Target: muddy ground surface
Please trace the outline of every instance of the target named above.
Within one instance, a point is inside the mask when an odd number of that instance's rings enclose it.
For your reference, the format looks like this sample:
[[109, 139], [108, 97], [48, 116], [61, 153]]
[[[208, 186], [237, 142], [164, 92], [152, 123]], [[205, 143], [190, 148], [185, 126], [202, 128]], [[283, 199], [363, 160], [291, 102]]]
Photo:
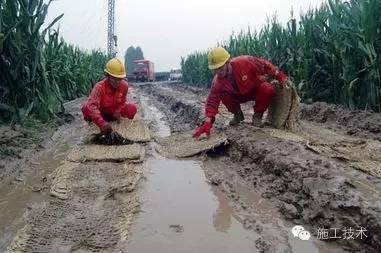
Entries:
[[138, 211], [140, 203], [136, 193], [137, 185], [143, 175], [143, 168], [142, 163], [116, 162], [70, 162], [67, 158], [69, 153], [79, 145], [83, 145], [84, 139], [90, 133], [90, 126], [82, 120], [80, 109], [83, 99], [79, 99], [66, 104], [66, 108], [74, 120], [61, 126], [57, 130], [45, 133], [45, 141], [41, 142], [40, 149], [33, 152], [34, 144], [24, 148], [30, 155], [21, 167], [14, 168], [20, 178], [14, 181], [11, 176], [16, 173], [9, 173], [9, 180], [4, 180], [0, 187], [0, 252], [125, 252], [131, 222]]
[[350, 110], [338, 105], [333, 105], [322, 102], [318, 102], [309, 105], [305, 104], [302, 104], [301, 109], [301, 118], [306, 120], [324, 124], [325, 127], [341, 131], [348, 135], [381, 141], [381, 113], [374, 113], [369, 111], [357, 110]]
[[50, 123], [44, 124], [34, 120], [28, 120], [24, 124], [24, 126], [16, 125], [9, 126], [7, 125], [0, 126], [0, 182], [8, 182], [14, 180], [19, 181], [23, 180], [21, 176], [22, 172], [30, 166], [30, 161], [38, 155], [42, 151], [54, 144], [50, 138], [60, 125], [68, 124], [72, 122], [74, 118], [71, 114], [63, 114], [61, 118], [56, 118]]
[[[119, 162], [69, 162], [66, 157], [77, 146], [82, 144], [90, 128], [82, 119], [79, 109], [83, 100], [79, 99], [65, 105], [73, 120], [56, 129], [49, 127], [41, 129], [38, 139], [32, 139], [26, 129], [1, 129], [0, 143], [4, 151], [1, 163], [3, 167], [0, 191], [0, 252], [227, 252], [272, 252], [381, 252], [381, 182], [379, 171], [372, 166], [379, 161], [380, 114], [365, 112], [354, 112], [321, 103], [301, 106], [301, 133], [292, 134], [265, 128], [256, 128], [250, 125], [252, 103], [243, 105], [246, 121], [236, 127], [227, 127], [227, 121], [232, 117], [222, 106], [213, 131], [226, 133], [230, 144], [185, 160], [166, 159], [155, 153], [155, 140], [142, 145], [147, 152], [145, 160], [139, 163]], [[167, 136], [172, 133], [192, 130], [202, 122], [204, 105], [208, 90], [165, 83], [133, 85], [131, 98], [139, 103], [141, 116], [147, 121], [154, 136]], [[364, 238], [342, 239], [319, 239], [318, 232], [322, 228], [343, 238], [343, 229], [353, 228], [355, 238], [361, 226], [366, 229]], [[313, 234], [309, 241], [302, 241], [291, 234], [293, 225], [302, 225]], [[368, 164], [371, 159], [370, 170], [354, 169], [355, 165]], [[361, 152], [360, 162], [349, 157]]]
[[[318, 152], [307, 143], [298, 140], [298, 134], [289, 137], [287, 133], [270, 134], [267, 129], [254, 128], [250, 125], [251, 105], [243, 105], [246, 121], [237, 127], [227, 127], [227, 122], [230, 116], [222, 106], [216, 122], [216, 131], [225, 131], [231, 143], [227, 148], [221, 148], [202, 156], [207, 176], [211, 183], [225, 192], [237, 210], [248, 212], [249, 216], [243, 220], [250, 230], [267, 231], [271, 223], [258, 213], [258, 205], [253, 204], [249, 197], [245, 196], [242, 184], [252, 193], [266, 199], [281, 217], [293, 224], [303, 224], [315, 237], [319, 237], [319, 231], [329, 231], [329, 239], [321, 236], [319, 241], [329, 241], [329, 245], [339, 245], [340, 250], [352, 252], [381, 252], [381, 182], [379, 174], [365, 173], [350, 166], [350, 158], [338, 156], [330, 156], [329, 152]], [[310, 105], [302, 105], [301, 116], [302, 135], [317, 139], [324, 143], [330, 143], [359, 142], [375, 143], [377, 148], [371, 151], [364, 149], [359, 152], [380, 153], [380, 114], [363, 111], [353, 111], [322, 103]], [[164, 111], [172, 131], [177, 132], [192, 130], [198, 125], [203, 116], [203, 106], [208, 91], [161, 83], [156, 85], [140, 85], [139, 89], [154, 100], [159, 108]], [[274, 250], [274, 245], [285, 239], [274, 239], [264, 235], [256, 241], [257, 248], [265, 252]], [[366, 229], [366, 238], [342, 239], [349, 234], [344, 229], [358, 230], [362, 227]], [[379, 161], [378, 155], [374, 160]], [[353, 140], [353, 136], [359, 137]]]

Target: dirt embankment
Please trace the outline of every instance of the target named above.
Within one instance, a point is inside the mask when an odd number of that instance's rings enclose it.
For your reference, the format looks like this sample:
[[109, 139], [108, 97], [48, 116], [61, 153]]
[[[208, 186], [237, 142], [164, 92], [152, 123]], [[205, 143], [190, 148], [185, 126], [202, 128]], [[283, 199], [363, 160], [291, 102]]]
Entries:
[[202, 122], [199, 120], [203, 118], [202, 103], [199, 99], [204, 96], [199, 94], [205, 93], [200, 90], [195, 90], [187, 88], [183, 86], [177, 90], [173, 90], [168, 86], [164, 84], [153, 86], [149, 83], [144, 85], [139, 85], [139, 90], [143, 91], [146, 95], [153, 97], [161, 103], [154, 104], [161, 110], [166, 113], [166, 118], [170, 126], [172, 132], [179, 132], [193, 129]]
[[39, 154], [39, 152], [44, 150], [53, 143], [50, 138], [60, 125], [72, 122], [75, 118], [69, 114], [62, 114], [60, 118], [57, 118], [50, 123], [46, 124], [30, 119], [26, 121], [24, 126], [17, 125], [11, 126], [3, 125], [5, 126], [0, 126], [0, 181], [11, 179], [22, 180], [21, 176], [20, 176], [24, 169], [29, 167], [29, 162]]
[[381, 113], [374, 113], [369, 111], [357, 110], [350, 110], [341, 106], [329, 104], [322, 102], [318, 102], [310, 105], [302, 104], [301, 109], [301, 118], [309, 121], [313, 121], [319, 123], [323, 123], [326, 127], [342, 131], [349, 135], [381, 141]]
[[[282, 214], [294, 224], [304, 224], [314, 236], [318, 235], [319, 229], [328, 229], [331, 238], [334, 231], [342, 238], [333, 240], [341, 245], [343, 249], [350, 251], [381, 252], [381, 203], [381, 179], [353, 169], [345, 159], [331, 157], [324, 153], [316, 152], [308, 147], [308, 143], [299, 142], [291, 139], [279, 138], [270, 135], [263, 129], [255, 128], [246, 123], [234, 128], [226, 127], [224, 123], [225, 118], [219, 117], [216, 122], [217, 130], [224, 129], [231, 143], [228, 149], [218, 151], [218, 155], [208, 156], [205, 163], [210, 164], [217, 163], [237, 175], [254, 191], [271, 200]], [[187, 89], [162, 85], [141, 87], [143, 91], [157, 100], [160, 107], [165, 113], [172, 130], [178, 131], [194, 129], [203, 114], [203, 101], [205, 96]], [[350, 134], [350, 129], [363, 129], [363, 135], [358, 132], [352, 135], [368, 137], [365, 141], [372, 139], [377, 139], [378, 128], [369, 127], [371, 122], [376, 121], [380, 114], [358, 113], [349, 113], [345, 115], [339, 111], [335, 119], [332, 112], [324, 121], [333, 129], [345, 130]], [[216, 184], [229, 184], [229, 176], [216, 166], [215, 168], [210, 167], [207, 174], [210, 180]], [[362, 227], [366, 229], [366, 238], [349, 240], [343, 239], [343, 229], [351, 228], [356, 231]], [[320, 104], [307, 108], [303, 108], [301, 113], [302, 119], [318, 120], [325, 117], [315, 113], [313, 108], [321, 108], [324, 104]], [[238, 189], [227, 188], [228, 195], [234, 200], [240, 199]], [[315, 127], [316, 136], [325, 131], [322, 126]], [[363, 122], [360, 115], [366, 115]], [[312, 126], [310, 122], [304, 121], [308, 126]], [[327, 111], [334, 110], [329, 105]]]

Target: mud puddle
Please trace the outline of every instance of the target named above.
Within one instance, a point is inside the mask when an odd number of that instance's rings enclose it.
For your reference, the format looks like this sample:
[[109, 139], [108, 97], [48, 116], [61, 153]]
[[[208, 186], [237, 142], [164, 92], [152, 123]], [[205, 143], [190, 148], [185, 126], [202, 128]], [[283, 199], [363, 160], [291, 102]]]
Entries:
[[[227, 252], [237, 252], [237, 248], [241, 252], [256, 252], [255, 246], [256, 234], [246, 230], [235, 216], [227, 198], [217, 189], [213, 189], [206, 181], [205, 175], [199, 162], [190, 160], [175, 160], [163, 158], [152, 150], [153, 156], [146, 161], [147, 172], [142, 194], [142, 211], [136, 219], [132, 227], [132, 231], [128, 246], [129, 252]], [[170, 135], [170, 129], [162, 119], [164, 115], [155, 107], [151, 105], [146, 97], [141, 97], [141, 102], [146, 119], [151, 120], [153, 129], [161, 138]]]
[[[0, 186], [0, 252], [5, 252], [8, 245], [10, 244], [18, 230], [24, 226], [23, 215], [30, 206], [40, 203], [50, 198], [47, 192], [47, 182], [49, 174], [62, 164], [71, 146], [82, 141], [83, 134], [78, 130], [83, 122], [76, 120], [73, 124], [61, 126], [49, 140], [54, 143], [37, 157], [31, 159], [30, 166], [24, 173], [13, 182], [5, 184]], [[78, 103], [78, 100], [73, 102]]]

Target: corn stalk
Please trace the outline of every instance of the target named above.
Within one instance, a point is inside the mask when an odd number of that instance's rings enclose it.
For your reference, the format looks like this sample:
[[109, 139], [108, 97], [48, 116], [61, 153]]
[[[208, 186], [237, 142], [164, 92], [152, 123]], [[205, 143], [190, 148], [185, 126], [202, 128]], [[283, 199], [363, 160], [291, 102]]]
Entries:
[[[258, 31], [247, 30], [232, 34], [227, 40], [219, 44], [227, 48], [232, 56], [245, 55], [252, 55], [267, 58], [291, 76], [298, 85], [298, 91], [304, 101], [325, 101], [331, 103], [342, 104], [351, 108], [370, 109], [381, 112], [381, 81], [380, 77], [381, 65], [381, 0], [354, 0], [350, 1], [330, 0], [319, 8], [311, 9], [301, 16], [299, 23], [292, 15], [289, 22], [284, 25], [279, 23], [275, 17], [271, 19]], [[210, 86], [211, 74], [207, 71], [206, 52], [196, 52], [182, 59], [181, 63], [184, 81], [191, 85]]]
[[58, 16], [49, 24], [45, 24], [46, 15], [51, 1], [37, 0], [0, 0], [0, 117], [0, 121], [7, 122], [23, 121], [27, 116], [32, 115], [42, 120], [46, 121], [55, 116], [57, 112], [62, 112], [63, 108], [62, 103], [66, 100], [72, 99], [87, 94], [92, 82], [100, 78], [102, 74], [102, 70], [107, 57], [101, 52], [86, 52], [65, 43], [59, 36], [59, 32], [51, 30], [52, 26], [61, 19], [63, 15]]

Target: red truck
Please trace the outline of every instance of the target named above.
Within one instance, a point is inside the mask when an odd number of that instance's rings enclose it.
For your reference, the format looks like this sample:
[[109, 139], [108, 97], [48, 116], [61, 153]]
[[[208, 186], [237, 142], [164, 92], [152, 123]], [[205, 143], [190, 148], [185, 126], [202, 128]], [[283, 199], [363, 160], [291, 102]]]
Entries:
[[153, 62], [152, 62], [148, 60], [135, 60], [134, 63], [133, 77], [135, 81], [140, 82], [138, 81], [145, 82], [155, 81], [155, 75], [154, 66]]

